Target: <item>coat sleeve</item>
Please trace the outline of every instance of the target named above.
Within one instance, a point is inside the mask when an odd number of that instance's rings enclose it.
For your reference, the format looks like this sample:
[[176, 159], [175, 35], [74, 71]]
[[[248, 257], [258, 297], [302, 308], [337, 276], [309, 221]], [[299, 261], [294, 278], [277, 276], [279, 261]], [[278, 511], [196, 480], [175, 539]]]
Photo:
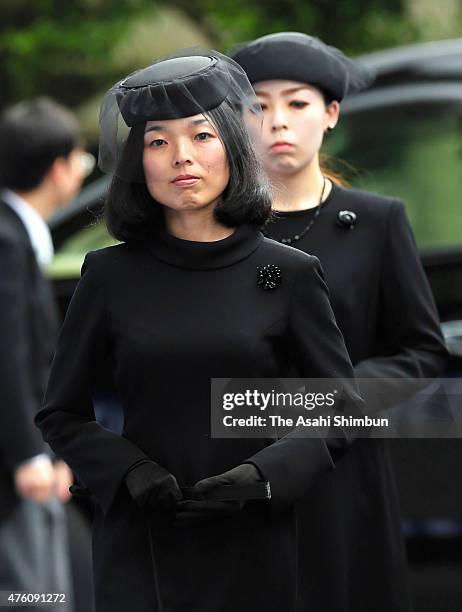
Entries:
[[[343, 337], [337, 326], [330, 302], [327, 288], [319, 261], [314, 257], [309, 257], [295, 284], [292, 297], [287, 332], [292, 359], [302, 378], [342, 379], [342, 403], [347, 413], [356, 415], [362, 412], [363, 403], [357, 391], [353, 369], [344, 342]], [[263, 449], [249, 459], [260, 471], [264, 478], [270, 482], [273, 508], [278, 510], [290, 504], [303, 495], [318, 477], [334, 469], [334, 458], [338, 451], [344, 452], [350, 442], [349, 431], [339, 430], [340, 438], [326, 440], [319, 437], [306, 437], [306, 431], [302, 428], [296, 428], [286, 436]]]
[[[380, 324], [382, 344], [376, 356], [364, 360], [356, 364], [355, 371], [357, 378], [374, 378], [389, 379], [392, 386], [392, 379], [407, 379], [430, 378], [440, 375], [447, 364], [447, 354], [433, 297], [419, 257], [412, 230], [402, 202], [398, 200], [393, 200], [389, 214], [387, 232], [382, 259], [382, 270], [380, 286], [381, 310]], [[409, 389], [416, 389], [410, 384]]]
[[97, 265], [93, 259], [96, 254], [88, 254], [82, 268], [82, 277], [78, 284], [70, 304], [60, 335], [42, 408], [36, 416], [35, 421], [45, 439], [56, 453], [66, 461], [78, 478], [90, 491], [104, 511], [108, 510], [128, 470], [136, 463], [147, 458], [140, 448], [124, 437], [108, 431], [96, 422], [92, 398], [95, 382], [93, 374], [107, 354], [109, 340], [105, 317], [104, 288], [98, 277]]
[[39, 406], [30, 377], [30, 340], [28, 327], [27, 296], [27, 282], [24, 278], [28, 263], [24, 256], [23, 248], [6, 236], [0, 236], [0, 318], [1, 322], [0, 345], [0, 453], [7, 470], [11, 473], [17, 465], [43, 452], [45, 447], [33, 422], [33, 418]]

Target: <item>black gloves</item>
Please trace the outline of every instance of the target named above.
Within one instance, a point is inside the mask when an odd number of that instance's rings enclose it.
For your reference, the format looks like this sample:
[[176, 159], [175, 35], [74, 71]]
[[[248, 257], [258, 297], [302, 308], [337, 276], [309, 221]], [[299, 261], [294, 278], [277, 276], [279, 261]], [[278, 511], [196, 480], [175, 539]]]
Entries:
[[192, 525], [232, 515], [240, 511], [247, 502], [235, 500], [225, 501], [207, 500], [207, 496], [211, 491], [224, 485], [245, 486], [262, 482], [258, 469], [253, 464], [243, 464], [222, 474], [201, 480], [192, 489], [193, 500], [182, 500], [183, 496], [175, 477], [164, 468], [149, 460], [143, 460], [131, 467], [125, 478], [126, 485], [131, 496], [140, 508], [150, 510], [175, 511], [175, 522], [179, 525]]
[[[239, 512], [244, 506], [246, 502], [242, 501], [213, 501], [201, 500], [199, 501], [190, 500], [186, 501], [180, 501], [176, 506], [176, 523], [179, 525], [190, 525], [202, 523], [210, 520], [222, 518]], [[255, 484], [262, 481], [258, 469], [252, 464], [242, 464], [222, 474], [204, 479], [195, 484], [193, 491], [195, 496], [199, 497], [203, 496], [206, 497], [208, 492], [219, 486], [226, 485], [248, 485]]]
[[140, 508], [146, 509], [167, 511], [172, 510], [177, 502], [182, 499], [182, 495], [176, 479], [171, 473], [153, 461], [144, 460], [134, 465], [125, 476], [126, 485], [131, 496]]

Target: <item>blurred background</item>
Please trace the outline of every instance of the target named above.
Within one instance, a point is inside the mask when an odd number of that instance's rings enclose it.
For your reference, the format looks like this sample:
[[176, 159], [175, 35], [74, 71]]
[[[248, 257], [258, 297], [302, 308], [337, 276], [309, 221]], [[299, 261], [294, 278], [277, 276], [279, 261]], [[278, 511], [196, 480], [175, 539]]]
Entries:
[[[326, 140], [325, 152], [333, 157], [332, 162], [350, 184], [405, 198], [422, 254], [462, 245], [462, 219], [458, 207], [461, 182], [460, 149], [461, 145], [460, 105], [462, 82], [461, 38], [462, 34], [462, 0], [349, 0], [342, 2], [319, 0], [307, 3], [302, 0], [231, 0], [177, 0], [164, 3], [147, 0], [74, 0], [64, 3], [54, 0], [2, 0], [0, 7], [0, 109], [19, 100], [45, 94], [70, 107], [79, 117], [89, 150], [96, 154], [98, 133], [98, 109], [103, 92], [118, 79], [161, 55], [182, 47], [202, 45], [225, 51], [235, 43], [279, 30], [298, 30], [313, 34], [355, 56], [360, 56], [378, 72], [378, 78], [371, 90], [345, 102], [340, 125]], [[77, 234], [73, 225], [57, 227], [52, 222], [58, 252], [52, 270], [53, 277], [68, 278], [78, 272], [84, 252], [109, 240], [102, 229], [95, 228]], [[443, 319], [453, 318], [453, 303], [441, 304]], [[91, 185], [100, 176], [97, 168], [86, 182]], [[85, 199], [96, 199], [102, 194], [94, 190]], [[63, 212], [64, 217], [73, 216], [72, 207]]]
[[[462, 0], [314, 0], [308, 3], [304, 0], [173, 0], [164, 3], [142, 0], [0, 0], [0, 109], [21, 100], [45, 94], [70, 107], [79, 117], [89, 151], [96, 155], [99, 103], [105, 90], [121, 77], [180, 47], [209, 46], [224, 52], [235, 43], [276, 31], [295, 30], [318, 36], [354, 56], [359, 56], [378, 73], [371, 89], [344, 100], [340, 126], [326, 138], [325, 156], [351, 185], [405, 199], [424, 266], [430, 280], [452, 356], [448, 376], [462, 376]], [[418, 612], [460, 612], [462, 608], [462, 484], [457, 465], [462, 464], [462, 440], [392, 440], [415, 606]], [[74, 202], [49, 220], [56, 251], [49, 273], [63, 315], [78, 278], [85, 252], [112, 243], [99, 217], [108, 179], [95, 170]]]

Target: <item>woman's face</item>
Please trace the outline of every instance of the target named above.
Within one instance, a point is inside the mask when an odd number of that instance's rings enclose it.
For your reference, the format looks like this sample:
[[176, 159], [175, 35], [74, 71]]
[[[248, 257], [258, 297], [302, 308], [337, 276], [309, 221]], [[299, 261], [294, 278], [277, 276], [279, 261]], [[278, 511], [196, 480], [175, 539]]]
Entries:
[[178, 119], [153, 121], [147, 122], [144, 135], [143, 166], [148, 190], [152, 197], [164, 206], [177, 211], [188, 211], [202, 208], [210, 205], [214, 206], [227, 186], [229, 179], [229, 170], [225, 150], [215, 127], [202, 115]]
[[248, 119], [248, 128], [253, 138], [254, 144], [262, 159], [266, 170], [270, 175], [287, 176], [294, 174], [311, 164], [316, 157], [322, 144], [324, 134], [328, 128], [336, 125], [339, 113], [339, 104], [335, 101], [326, 106], [322, 93], [316, 88], [300, 82], [285, 80], [271, 80], [254, 83], [254, 88], [264, 113], [264, 118], [262, 130], [252, 119]]

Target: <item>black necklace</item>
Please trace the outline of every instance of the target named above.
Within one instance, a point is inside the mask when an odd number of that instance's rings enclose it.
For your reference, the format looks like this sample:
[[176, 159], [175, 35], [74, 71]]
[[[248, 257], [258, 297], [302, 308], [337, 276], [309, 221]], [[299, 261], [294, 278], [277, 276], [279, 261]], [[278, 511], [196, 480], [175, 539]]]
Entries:
[[325, 177], [323, 175], [323, 186], [320, 198], [319, 203], [316, 210], [314, 215], [305, 228], [300, 233], [296, 234], [292, 237], [280, 238], [274, 238], [267, 232], [263, 230], [264, 235], [271, 239], [275, 240], [283, 244], [289, 245], [297, 242], [304, 237], [313, 226], [321, 211], [325, 191], [327, 182]]

